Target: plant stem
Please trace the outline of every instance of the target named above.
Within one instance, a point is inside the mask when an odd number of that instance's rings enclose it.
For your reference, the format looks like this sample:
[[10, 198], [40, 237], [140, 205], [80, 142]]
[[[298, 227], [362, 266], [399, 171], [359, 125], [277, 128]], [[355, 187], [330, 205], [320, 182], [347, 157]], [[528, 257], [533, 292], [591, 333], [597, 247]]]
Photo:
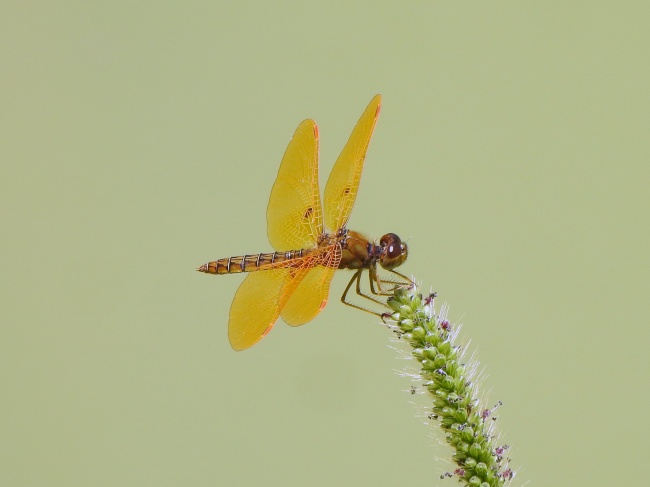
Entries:
[[458, 330], [446, 320], [444, 307], [442, 313], [437, 314], [434, 307], [434, 294], [424, 298], [418, 292], [414, 285], [410, 290], [398, 287], [386, 303], [392, 312], [387, 320], [390, 328], [411, 345], [411, 353], [421, 366], [420, 375], [424, 381], [423, 385], [433, 397], [433, 408], [428, 417], [437, 422], [444, 433], [446, 440], [454, 449], [452, 459], [459, 467], [452, 473], [446, 473], [440, 477], [457, 477], [460, 482], [472, 487], [499, 487], [515, 475], [508, 465], [509, 459], [503, 456], [508, 446], [495, 446], [495, 424], [492, 414], [495, 408], [480, 410], [477, 385], [471, 380], [476, 366], [461, 363], [462, 355], [460, 346], [454, 344]]

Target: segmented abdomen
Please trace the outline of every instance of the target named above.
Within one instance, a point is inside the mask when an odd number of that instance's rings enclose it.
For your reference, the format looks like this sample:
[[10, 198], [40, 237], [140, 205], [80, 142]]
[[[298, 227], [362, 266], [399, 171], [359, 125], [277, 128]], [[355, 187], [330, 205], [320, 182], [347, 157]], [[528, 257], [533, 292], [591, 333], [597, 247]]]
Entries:
[[270, 267], [279, 267], [277, 264], [286, 263], [280, 267], [285, 267], [292, 265], [290, 261], [302, 258], [307, 255], [307, 250], [292, 250], [292, 251], [268, 253], [263, 253], [225, 258], [215, 261], [209, 262], [197, 268], [197, 271], [213, 274], [224, 274], [248, 272], [252, 272], [260, 270], [264, 270]]

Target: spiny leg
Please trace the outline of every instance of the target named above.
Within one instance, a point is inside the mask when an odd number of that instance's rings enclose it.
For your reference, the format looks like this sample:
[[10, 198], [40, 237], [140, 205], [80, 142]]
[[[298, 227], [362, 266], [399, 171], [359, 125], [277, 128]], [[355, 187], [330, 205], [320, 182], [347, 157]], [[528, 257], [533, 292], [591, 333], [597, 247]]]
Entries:
[[380, 317], [384, 316], [384, 313], [378, 313], [367, 308], [365, 308], [349, 301], [346, 298], [347, 294], [353, 283], [356, 281], [356, 290], [357, 294], [366, 298], [382, 306], [386, 307], [388, 306], [384, 303], [363, 293], [360, 288], [360, 280], [363, 269], [358, 269], [348, 283], [341, 298], [341, 302], [347, 305], [352, 307], [372, 314]]
[[[361, 276], [360, 274], [357, 280], [356, 291], [357, 295], [361, 296], [379, 305], [386, 306], [386, 304], [378, 299], [368, 295], [361, 290]], [[372, 283], [373, 277], [377, 278], [376, 277], [376, 268], [370, 266], [369, 271], [369, 278]], [[376, 296], [384, 296], [381, 294], [372, 292]]]
[[[390, 296], [399, 288], [410, 287], [414, 284], [413, 281], [404, 275], [394, 270], [393, 269], [387, 271], [398, 276], [399, 280], [381, 279], [375, 269], [373, 273], [372, 268], [369, 274], [369, 280], [371, 293], [380, 296]], [[382, 284], [390, 284], [390, 286], [387, 290], [382, 289]], [[378, 291], [375, 290], [375, 284], [377, 285]]]

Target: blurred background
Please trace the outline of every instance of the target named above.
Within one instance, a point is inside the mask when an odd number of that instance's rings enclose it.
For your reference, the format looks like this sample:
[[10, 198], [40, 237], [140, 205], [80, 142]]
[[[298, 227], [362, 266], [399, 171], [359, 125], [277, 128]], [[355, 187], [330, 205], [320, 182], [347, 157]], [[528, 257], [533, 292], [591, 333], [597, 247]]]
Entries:
[[322, 185], [361, 112], [376, 92], [383, 95], [383, 108], [370, 149], [350, 227], [376, 238], [389, 231], [408, 239], [411, 255], [402, 270], [437, 292], [482, 364], [487, 405], [502, 399], [498, 425], [518, 473], [515, 485], [638, 485], [639, 466], [647, 460], [648, 420], [635, 416], [648, 410], [649, 181], [650, 75], [648, 60], [650, 6], [641, 2], [411, 2], [407, 4], [360, 2], [12, 2], [0, 6], [0, 243], [0, 484], [10, 486], [287, 486], [456, 484], [438, 477], [454, 468], [440, 430], [424, 419], [428, 398], [407, 393], [413, 382], [395, 371], [418, 369], [394, 350], [393, 335], [374, 318], [337, 302], [350, 274], [341, 270], [334, 281], [330, 304], [314, 322], [295, 330], [281, 323], [252, 350], [236, 354], [227, 343], [227, 311], [242, 276], [211, 277], [194, 272], [195, 266], [220, 257], [271, 250], [266, 237], [265, 206], [286, 145], [300, 120], [314, 117], [320, 128]]

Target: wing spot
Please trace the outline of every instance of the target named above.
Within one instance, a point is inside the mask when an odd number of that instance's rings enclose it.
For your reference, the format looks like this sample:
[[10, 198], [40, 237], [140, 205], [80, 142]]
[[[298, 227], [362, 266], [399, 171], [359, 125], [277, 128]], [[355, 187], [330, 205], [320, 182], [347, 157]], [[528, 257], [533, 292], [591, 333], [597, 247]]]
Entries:
[[314, 211], [315, 210], [311, 207], [308, 207], [303, 215], [303, 219], [305, 220], [309, 220], [311, 217]]

